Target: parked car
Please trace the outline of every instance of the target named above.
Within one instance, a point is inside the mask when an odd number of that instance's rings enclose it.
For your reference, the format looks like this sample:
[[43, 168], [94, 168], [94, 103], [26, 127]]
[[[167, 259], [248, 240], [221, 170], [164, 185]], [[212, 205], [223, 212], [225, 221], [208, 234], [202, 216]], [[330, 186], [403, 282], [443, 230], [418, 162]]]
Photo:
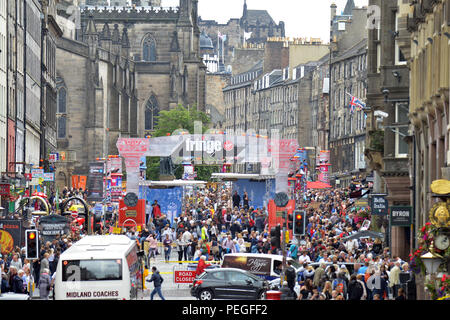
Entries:
[[253, 300], [264, 299], [267, 290], [269, 290], [269, 283], [265, 280], [252, 274], [250, 272], [234, 268], [218, 268], [216, 269], [207, 269], [195, 279], [191, 288], [191, 295], [200, 300], [227, 299], [246, 299]]

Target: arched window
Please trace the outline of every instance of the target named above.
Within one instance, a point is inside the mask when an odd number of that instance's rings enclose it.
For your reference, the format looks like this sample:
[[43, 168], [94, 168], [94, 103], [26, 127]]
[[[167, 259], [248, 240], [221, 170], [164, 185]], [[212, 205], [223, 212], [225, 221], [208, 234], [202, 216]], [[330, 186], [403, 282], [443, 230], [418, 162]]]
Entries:
[[58, 113], [66, 113], [66, 102], [67, 96], [66, 89], [63, 87], [58, 90]]
[[144, 39], [143, 44], [143, 60], [145, 61], [152, 62], [156, 61], [156, 43], [153, 37], [152, 36], [148, 36]]
[[158, 103], [155, 96], [153, 95], [152, 95], [147, 102], [145, 109], [145, 130], [154, 130], [157, 124], [157, 117], [159, 114], [159, 110]]

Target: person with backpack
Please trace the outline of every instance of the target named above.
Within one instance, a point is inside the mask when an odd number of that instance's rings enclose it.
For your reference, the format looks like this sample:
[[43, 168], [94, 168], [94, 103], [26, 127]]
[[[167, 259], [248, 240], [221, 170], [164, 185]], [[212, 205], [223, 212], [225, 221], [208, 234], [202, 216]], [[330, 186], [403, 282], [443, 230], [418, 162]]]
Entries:
[[164, 296], [162, 294], [161, 288], [164, 280], [155, 266], [153, 266], [152, 269], [153, 274], [150, 280], [147, 281], [149, 282], [153, 282], [154, 284], [154, 289], [151, 293], [150, 296], [150, 300], [153, 300], [154, 295], [157, 293], [163, 301], [164, 300], [165, 300]]
[[333, 290], [335, 290], [340, 294], [342, 294], [344, 298], [347, 297], [347, 283], [345, 273], [341, 272], [340, 274], [339, 272], [338, 278], [335, 279], [332, 284]]

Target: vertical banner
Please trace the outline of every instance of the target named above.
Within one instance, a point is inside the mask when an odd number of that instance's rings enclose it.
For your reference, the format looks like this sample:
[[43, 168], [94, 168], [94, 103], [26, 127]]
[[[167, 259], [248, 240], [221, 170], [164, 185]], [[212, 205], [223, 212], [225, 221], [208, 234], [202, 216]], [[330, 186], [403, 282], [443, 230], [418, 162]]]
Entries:
[[89, 201], [99, 202], [103, 201], [104, 195], [104, 180], [103, 182], [104, 174], [104, 162], [93, 162], [89, 164], [90, 168], [87, 183], [88, 194], [87, 199]]
[[140, 169], [139, 171], [141, 157], [145, 155], [149, 149], [150, 143], [150, 139], [138, 138], [133, 139], [119, 138], [116, 145], [118, 149], [120, 156], [125, 159], [125, 163], [127, 174], [127, 191], [128, 193], [132, 192], [138, 195], [139, 191], [139, 185]]
[[282, 192], [288, 192], [288, 177], [291, 165], [291, 160], [296, 151], [299, 147], [297, 140], [293, 139], [268, 139], [268, 151], [272, 159], [273, 163], [272, 168], [275, 168], [276, 190], [277, 193]]
[[330, 161], [330, 151], [320, 151], [319, 158], [319, 168], [320, 172], [318, 176], [318, 181], [323, 182], [328, 184], [330, 183], [329, 174], [329, 166], [331, 166]]

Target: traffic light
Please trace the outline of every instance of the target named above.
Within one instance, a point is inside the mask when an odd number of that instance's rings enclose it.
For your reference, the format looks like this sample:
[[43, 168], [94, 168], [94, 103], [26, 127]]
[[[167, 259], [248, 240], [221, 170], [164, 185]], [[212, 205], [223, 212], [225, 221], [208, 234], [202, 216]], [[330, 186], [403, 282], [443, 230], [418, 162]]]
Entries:
[[39, 250], [38, 245], [38, 231], [36, 230], [26, 230], [26, 258], [31, 260], [39, 258], [38, 254]]
[[303, 235], [305, 234], [306, 224], [306, 212], [302, 210], [303, 211], [295, 211], [294, 216], [294, 223], [293, 234], [296, 235]]
[[291, 213], [289, 213], [287, 217], [288, 217], [287, 226], [288, 224], [288, 230], [292, 230], [293, 228], [293, 214]]
[[273, 227], [270, 232], [271, 239], [271, 243], [272, 247], [279, 248], [281, 248], [281, 231], [280, 226], [275, 226], [277, 227]]

